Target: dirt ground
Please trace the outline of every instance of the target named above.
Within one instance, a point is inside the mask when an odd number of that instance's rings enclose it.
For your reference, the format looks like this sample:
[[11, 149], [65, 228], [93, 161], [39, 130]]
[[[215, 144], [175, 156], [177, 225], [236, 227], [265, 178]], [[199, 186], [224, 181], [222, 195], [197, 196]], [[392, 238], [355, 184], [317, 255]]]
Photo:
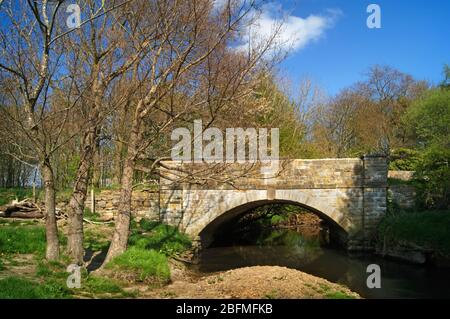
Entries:
[[146, 291], [141, 291], [140, 298], [178, 298], [182, 299], [186, 298], [199, 299], [205, 298], [218, 299], [226, 298], [251, 299], [261, 299], [265, 298], [274, 299], [288, 299], [307, 298], [311, 299], [320, 298], [360, 298], [359, 295], [351, 291], [347, 288], [320, 278], [296, 270], [275, 266], [257, 266], [237, 269], [210, 275], [204, 277], [186, 276], [181, 269], [172, 269], [173, 276], [172, 283], [165, 287]]

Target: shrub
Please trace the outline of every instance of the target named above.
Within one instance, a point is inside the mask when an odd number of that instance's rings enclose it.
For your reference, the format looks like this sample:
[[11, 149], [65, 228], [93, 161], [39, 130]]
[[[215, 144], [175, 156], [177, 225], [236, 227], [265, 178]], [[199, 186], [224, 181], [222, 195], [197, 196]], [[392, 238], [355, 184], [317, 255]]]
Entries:
[[450, 211], [423, 211], [425, 212], [402, 213], [394, 215], [387, 215], [379, 225], [379, 238], [394, 243], [405, 243], [409, 242], [439, 251], [449, 255], [450, 251], [450, 232], [447, 230], [450, 229]]
[[391, 157], [391, 161], [389, 165], [389, 169], [394, 170], [401, 170], [412, 171], [416, 169], [421, 160], [420, 156], [420, 152], [416, 150], [405, 148], [401, 148], [392, 151]]
[[431, 146], [423, 155], [423, 160], [416, 170], [415, 176], [418, 182], [416, 187], [418, 191], [419, 204], [424, 208], [443, 209], [450, 207], [450, 149], [442, 148], [439, 146]]
[[416, 138], [421, 157], [416, 166], [416, 177], [421, 183], [419, 188], [419, 192], [422, 206], [427, 208], [440, 209], [447, 209], [450, 205], [450, 90], [444, 89], [433, 89], [428, 92], [422, 98], [415, 101], [405, 114], [403, 119], [408, 125], [412, 135]]

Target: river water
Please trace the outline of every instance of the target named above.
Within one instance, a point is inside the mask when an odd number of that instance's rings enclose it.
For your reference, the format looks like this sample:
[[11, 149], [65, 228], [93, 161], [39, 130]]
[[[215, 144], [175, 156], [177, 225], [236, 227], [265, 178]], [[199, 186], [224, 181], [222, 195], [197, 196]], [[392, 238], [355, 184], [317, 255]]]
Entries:
[[[296, 232], [289, 230], [277, 230], [276, 236], [271, 238], [288, 238], [287, 244], [283, 244], [278, 240], [261, 243], [254, 245], [235, 245], [209, 248], [202, 251], [199, 258], [199, 263], [196, 267], [200, 273], [209, 273], [228, 270], [242, 267], [262, 265], [283, 266], [305, 272], [312, 275], [326, 279], [333, 282], [345, 285], [365, 298], [450, 298], [450, 269], [421, 266], [402, 262], [384, 259], [378, 256], [367, 254], [351, 255], [344, 251], [323, 246], [318, 238], [306, 238]], [[381, 288], [369, 289], [365, 283], [370, 274], [366, 272], [368, 264], [378, 264], [381, 269]]]

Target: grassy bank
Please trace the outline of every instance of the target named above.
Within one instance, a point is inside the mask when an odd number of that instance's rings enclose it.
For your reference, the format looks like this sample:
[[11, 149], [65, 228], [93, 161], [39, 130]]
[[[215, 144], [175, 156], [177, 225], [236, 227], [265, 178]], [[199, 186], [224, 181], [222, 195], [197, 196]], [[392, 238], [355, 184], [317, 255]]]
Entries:
[[[123, 254], [114, 259], [106, 268], [106, 272], [90, 276], [86, 271], [82, 271], [81, 289], [68, 289], [66, 282], [69, 275], [66, 271], [66, 267], [71, 261], [63, 254], [59, 262], [47, 262], [44, 258], [46, 243], [45, 230], [41, 222], [0, 220], [0, 298], [50, 299], [71, 298], [120, 298], [137, 297], [137, 293], [132, 286], [137, 283], [162, 286], [170, 280], [170, 273], [168, 261], [169, 257], [182, 252], [191, 246], [190, 240], [185, 236], [179, 233], [176, 228], [158, 223], [143, 220], [139, 223], [133, 222], [129, 245], [129, 249]], [[104, 253], [108, 249], [110, 237], [112, 230], [111, 226], [98, 226], [88, 225], [85, 230], [85, 248], [93, 255]], [[60, 237], [61, 251], [65, 252], [66, 238], [61, 232]]]
[[380, 241], [389, 245], [393, 245], [410, 244], [432, 250], [446, 255], [450, 255], [450, 211], [432, 211], [410, 212], [405, 212], [390, 214], [382, 221], [379, 227], [378, 237]]
[[188, 237], [182, 234], [174, 227], [159, 223], [150, 221], [144, 219], [137, 223], [133, 223], [131, 235], [129, 241], [129, 248], [125, 253], [115, 258], [107, 265], [107, 269], [113, 270], [116, 276], [120, 277], [124, 275], [136, 281], [159, 285], [167, 283], [170, 279], [170, 272], [168, 262], [168, 257], [178, 254], [183, 252], [191, 247], [191, 243]]

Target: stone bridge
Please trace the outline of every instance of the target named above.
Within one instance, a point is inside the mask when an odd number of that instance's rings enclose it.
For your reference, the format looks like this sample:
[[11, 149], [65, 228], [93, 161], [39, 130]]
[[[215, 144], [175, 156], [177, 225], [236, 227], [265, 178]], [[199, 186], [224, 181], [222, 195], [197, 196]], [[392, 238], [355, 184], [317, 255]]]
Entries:
[[349, 250], [366, 250], [371, 248], [377, 225], [386, 212], [387, 164], [385, 157], [375, 156], [365, 156], [361, 158], [298, 160], [280, 160], [278, 172], [269, 177], [261, 173], [258, 165], [240, 164], [217, 165], [207, 164], [183, 164], [179, 162], [163, 162], [160, 183], [160, 215], [165, 222], [177, 226], [203, 246], [208, 246], [212, 241], [217, 230], [222, 224], [256, 207], [273, 203], [282, 203], [298, 205], [316, 214], [329, 224], [335, 238]]

